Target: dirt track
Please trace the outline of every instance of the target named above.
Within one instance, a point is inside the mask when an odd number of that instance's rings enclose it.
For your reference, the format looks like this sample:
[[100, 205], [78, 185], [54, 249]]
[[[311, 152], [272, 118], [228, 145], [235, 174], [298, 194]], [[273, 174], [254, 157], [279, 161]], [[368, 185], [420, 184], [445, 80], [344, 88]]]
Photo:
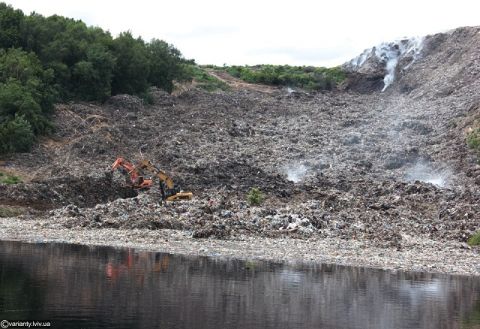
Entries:
[[[58, 105], [54, 118], [57, 131], [30, 153], [6, 159], [5, 166], [27, 174], [33, 180], [26, 185], [4, 187], [0, 191], [0, 203], [34, 207], [42, 211], [25, 218], [44, 216], [54, 226], [60, 223], [63, 227], [176, 229], [198, 238], [213, 237], [229, 240], [241, 236], [263, 237], [326, 238], [361, 241], [375, 247], [403, 250], [409, 237], [461, 244], [480, 227], [480, 167], [473, 152], [466, 147], [465, 134], [480, 117], [480, 52], [473, 47], [464, 50], [453, 66], [451, 50], [460, 40], [469, 39], [469, 44], [478, 44], [478, 31], [467, 29], [445, 36], [435, 36], [427, 40], [424, 56], [404, 72], [399, 72], [398, 80], [383, 93], [373, 90], [362, 94], [352, 91], [361, 79], [352, 78], [342, 91], [319, 93], [290, 92], [285, 89], [235, 87], [231, 92], [209, 93], [192, 89], [174, 97], [157, 90], [154, 106], [144, 106], [138, 98], [123, 95], [112, 97], [105, 105], [91, 104]], [[176, 183], [195, 194], [194, 201], [162, 207], [156, 203], [155, 190], [132, 199], [115, 199], [133, 195], [121, 186], [121, 178], [116, 175], [112, 179], [105, 173], [118, 155], [133, 161], [148, 158], [172, 175]], [[266, 201], [261, 207], [250, 207], [246, 201], [246, 192], [256, 185], [266, 194]], [[450, 63], [447, 70], [437, 63]]]

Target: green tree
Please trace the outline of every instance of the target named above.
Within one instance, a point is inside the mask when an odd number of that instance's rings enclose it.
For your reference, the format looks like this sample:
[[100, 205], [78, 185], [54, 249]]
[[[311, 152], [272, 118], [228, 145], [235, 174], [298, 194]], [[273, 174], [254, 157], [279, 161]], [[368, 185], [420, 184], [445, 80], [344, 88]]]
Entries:
[[74, 86], [75, 98], [85, 100], [104, 100], [111, 95], [111, 84], [115, 62], [114, 56], [103, 46], [99, 44], [95, 44], [86, 52], [86, 60], [79, 61], [74, 65], [72, 75], [72, 82]]
[[152, 39], [150, 43], [147, 46], [149, 57], [149, 73], [148, 82], [152, 85], [158, 87], [172, 93], [174, 87], [173, 82], [175, 80], [180, 81], [191, 80], [192, 75], [185, 64], [189, 61], [184, 60], [179, 50], [173, 46], [161, 40], [156, 39]]
[[12, 79], [17, 81], [24, 86], [35, 96], [35, 100], [40, 104], [44, 112], [50, 112], [56, 99], [56, 91], [53, 82], [53, 78], [54, 74], [52, 69], [44, 70], [40, 61], [34, 53], [28, 53], [19, 49], [12, 48], [7, 50], [0, 49], [0, 83], [4, 83]]
[[0, 125], [0, 153], [21, 152], [26, 152], [30, 151], [32, 145], [35, 139], [34, 134], [29, 122], [20, 115], [16, 115], [14, 119], [4, 123]]
[[50, 127], [47, 116], [52, 110], [56, 95], [54, 88], [51, 85], [53, 74], [51, 70], [43, 70], [42, 66], [35, 54], [26, 52], [18, 49], [9, 49], [8, 51], [0, 50], [0, 122], [5, 122], [12, 119], [18, 114], [23, 116], [30, 124], [35, 134], [45, 133]]
[[134, 39], [130, 32], [123, 32], [113, 42], [113, 48], [116, 59], [116, 64], [113, 75], [112, 88], [112, 93], [115, 94], [125, 93], [130, 94], [139, 94], [146, 91], [149, 85], [147, 80], [149, 76], [149, 55], [144, 42], [141, 38]]
[[0, 3], [0, 48], [4, 48], [19, 47], [21, 44], [21, 32], [24, 16], [23, 12], [20, 10], [16, 10], [9, 6], [4, 3]]
[[44, 66], [55, 72], [54, 76], [55, 86], [63, 100], [75, 99], [92, 100], [103, 100], [110, 95], [110, 87], [113, 69], [114, 57], [110, 49], [112, 40], [111, 35], [98, 27], [87, 27], [83, 22], [55, 15], [46, 18], [37, 14], [26, 17], [23, 29], [23, 48], [36, 53]]
[[34, 91], [29, 90], [28, 87], [24, 86], [16, 80], [12, 79], [0, 85], [0, 122], [7, 122], [13, 120], [16, 116], [21, 115], [23, 120], [29, 122], [33, 132], [36, 134], [46, 133], [51, 127], [49, 120], [39, 104], [35, 99]]

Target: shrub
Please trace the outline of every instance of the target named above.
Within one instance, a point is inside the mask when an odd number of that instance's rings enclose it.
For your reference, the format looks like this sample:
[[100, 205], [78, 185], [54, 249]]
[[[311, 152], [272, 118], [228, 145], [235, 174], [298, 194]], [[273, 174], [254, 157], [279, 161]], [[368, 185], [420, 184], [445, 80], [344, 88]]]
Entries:
[[0, 183], [5, 184], [11, 185], [12, 184], [17, 184], [21, 182], [21, 181], [20, 177], [0, 172]]
[[310, 90], [328, 90], [332, 89], [346, 78], [346, 73], [339, 67], [330, 68], [281, 65], [261, 65], [259, 66], [233, 66], [225, 68], [228, 73], [247, 82], [254, 83], [259, 83], [272, 85], [298, 87]]
[[469, 246], [475, 246], [480, 245], [480, 231], [478, 232], [477, 232], [470, 237], [467, 242]]
[[222, 90], [229, 90], [230, 88], [226, 83], [211, 75], [207, 72], [201, 67], [191, 64], [185, 66], [188, 71], [189, 71], [189, 75], [192, 76], [198, 87], [205, 90], [209, 91]]
[[149, 105], [153, 105], [154, 103], [154, 98], [151, 92], [150, 91], [146, 91], [146, 92], [140, 94], [139, 96], [145, 104]]
[[262, 192], [257, 188], [251, 188], [247, 195], [247, 200], [250, 205], [260, 205], [264, 200], [264, 196]]
[[467, 144], [469, 147], [478, 151], [480, 151], [480, 128], [477, 128], [469, 133], [467, 137]]
[[51, 130], [51, 125], [48, 116], [52, 110], [55, 97], [54, 88], [50, 86], [52, 75], [52, 70], [44, 70], [39, 60], [35, 54], [12, 48], [7, 50], [0, 49], [0, 153], [17, 152], [24, 152], [30, 150], [35, 134], [45, 134]]
[[0, 83], [0, 122], [7, 122], [15, 118], [15, 116], [20, 116], [29, 123], [32, 130], [35, 134], [42, 134], [48, 132], [51, 127], [47, 115], [39, 103], [37, 95], [37, 90], [31, 89], [27, 86], [22, 85], [17, 81], [12, 79], [5, 83]]
[[23, 152], [28, 152], [31, 148], [35, 139], [34, 133], [32, 128], [29, 122], [25, 120], [23, 116], [17, 115], [14, 119], [6, 122], [0, 125], [0, 153]]

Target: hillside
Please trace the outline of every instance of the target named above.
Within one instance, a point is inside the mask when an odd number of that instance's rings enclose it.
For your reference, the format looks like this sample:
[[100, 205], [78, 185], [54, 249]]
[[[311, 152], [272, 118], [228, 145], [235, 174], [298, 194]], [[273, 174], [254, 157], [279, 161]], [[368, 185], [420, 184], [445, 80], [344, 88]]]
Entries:
[[[312, 240], [337, 239], [343, 243], [362, 242], [365, 248], [372, 247], [408, 254], [441, 252], [443, 245], [458, 251], [468, 247], [463, 243], [480, 228], [480, 168], [477, 154], [466, 145], [467, 133], [480, 123], [480, 28], [462, 28], [452, 31], [423, 38], [419, 52], [399, 52], [393, 69], [373, 51], [367, 51], [362, 61], [345, 64], [350, 74], [339, 90], [318, 93], [264, 86], [253, 88], [221, 73], [220, 77], [233, 85], [230, 91], [206, 92], [195, 88], [171, 95], [159, 90], [153, 91], [153, 105], [145, 105], [138, 97], [122, 95], [113, 96], [103, 105], [85, 102], [56, 105], [53, 118], [55, 132], [42, 140], [30, 153], [17, 154], [3, 160], [0, 169], [23, 177], [25, 184], [1, 186], [0, 201], [3, 206], [20, 207], [25, 212], [21, 220], [42, 221], [43, 228], [64, 228], [175, 229], [192, 238], [212, 237], [235, 241], [243, 237], [276, 238], [286, 237]], [[178, 185], [195, 193], [192, 201], [159, 206], [156, 191], [142, 192], [138, 197], [122, 199], [137, 194], [122, 186], [123, 177], [108, 175], [109, 167], [119, 155], [133, 161], [147, 158], [172, 175]], [[249, 206], [245, 196], [252, 187], [258, 187], [267, 198], [261, 206]], [[384, 91], [384, 77], [394, 71], [394, 78]], [[474, 249], [460, 257], [474, 257], [478, 250]], [[396, 51], [403, 46], [392, 44], [385, 49]], [[467, 271], [480, 271], [478, 262]]]

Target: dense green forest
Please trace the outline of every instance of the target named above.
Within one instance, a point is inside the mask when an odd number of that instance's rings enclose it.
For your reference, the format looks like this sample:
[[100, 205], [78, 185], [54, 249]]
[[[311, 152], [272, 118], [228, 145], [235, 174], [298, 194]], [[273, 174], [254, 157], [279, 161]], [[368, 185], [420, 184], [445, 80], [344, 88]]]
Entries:
[[47, 133], [52, 129], [49, 118], [54, 102], [75, 100], [94, 101], [102, 101], [112, 95], [123, 93], [144, 96], [152, 85], [170, 92], [173, 88], [173, 81], [190, 80], [192, 75], [191, 69], [193, 62], [185, 60], [179, 50], [164, 41], [154, 39], [149, 42], [133, 37], [131, 33], [125, 32], [114, 38], [108, 32], [96, 27], [90, 27], [81, 21], [55, 15], [47, 17], [34, 13], [27, 15], [4, 3], [0, 3], [0, 153], [29, 151], [36, 136]]

